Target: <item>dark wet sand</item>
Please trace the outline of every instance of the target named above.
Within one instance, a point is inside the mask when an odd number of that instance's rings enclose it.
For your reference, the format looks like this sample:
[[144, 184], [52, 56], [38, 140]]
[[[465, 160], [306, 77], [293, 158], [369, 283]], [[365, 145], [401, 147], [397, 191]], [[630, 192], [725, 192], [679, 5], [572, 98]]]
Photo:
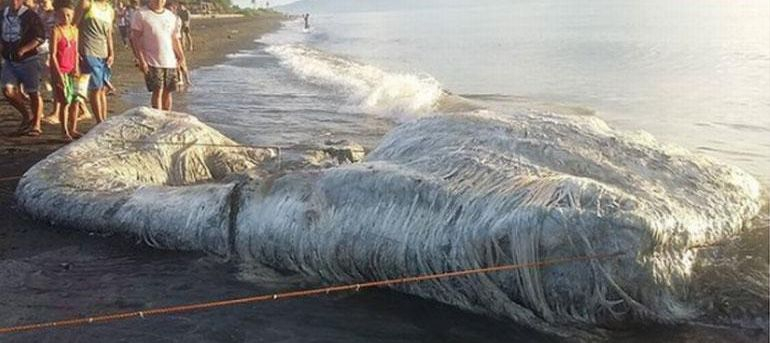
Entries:
[[[266, 283], [250, 279], [240, 266], [198, 254], [154, 250], [128, 237], [92, 235], [35, 222], [18, 212], [11, 197], [5, 193], [15, 188], [15, 181], [0, 183], [0, 273], [0, 327], [70, 318], [272, 293], [316, 286], [302, 282], [301, 278], [287, 276], [282, 283]], [[464, 312], [452, 307], [386, 290], [369, 291], [237, 306], [200, 312], [154, 317], [81, 327], [53, 329], [0, 336], [0, 342], [508, 342], [513, 338], [521, 342], [546, 342], [555, 340], [536, 333], [485, 317]], [[0, 167], [1, 172], [22, 172], [36, 162], [42, 155], [28, 154]]]
[[[212, 18], [193, 21], [193, 29], [196, 51], [187, 53], [188, 64], [193, 68], [215, 64], [225, 59], [226, 54], [237, 51], [252, 43], [255, 38], [280, 27], [282, 16], [276, 13], [253, 17], [229, 18]], [[70, 237], [67, 232], [54, 233], [46, 226], [39, 223], [20, 219], [20, 215], [12, 205], [11, 196], [16, 184], [16, 180], [0, 181], [0, 198], [5, 202], [0, 210], [0, 259], [33, 256], [52, 247], [57, 247], [63, 244], [81, 241], [82, 236]], [[59, 125], [43, 124], [43, 135], [39, 137], [13, 137], [9, 136], [19, 125], [19, 114], [0, 95], [0, 179], [22, 175], [31, 166], [66, 144], [61, 139]], [[149, 104], [149, 94], [144, 92], [144, 83], [140, 73], [134, 65], [130, 49], [121, 45], [116, 37], [116, 60], [113, 66], [113, 83], [118, 90], [118, 94], [108, 97], [109, 105], [109, 116], [121, 113], [132, 106], [121, 94], [130, 93], [143, 95]], [[96, 123], [91, 119], [80, 121], [79, 128], [81, 132], [86, 132]], [[50, 103], [46, 103], [46, 114], [50, 109]], [[34, 234], [24, 235], [34, 229]], [[0, 311], [1, 320], [3, 311]]]
[[[17, 180], [2, 180], [0, 184], [0, 327], [84, 316], [127, 311], [283, 291], [309, 286], [292, 277], [282, 284], [267, 284], [248, 279], [237, 265], [198, 254], [154, 250], [131, 238], [119, 236], [98, 236], [32, 220], [14, 206], [13, 194]], [[376, 341], [422, 342], [505, 341], [511, 337], [530, 337], [527, 341], [536, 341], [537, 334], [446, 306], [384, 290], [355, 294], [330, 296], [233, 307], [203, 312], [131, 320], [85, 327], [54, 329], [0, 336], [0, 342], [347, 342]], [[226, 54], [249, 47], [257, 36], [280, 27], [280, 16], [194, 20], [195, 52], [187, 56], [192, 68], [215, 64], [224, 60]], [[44, 136], [36, 138], [7, 136], [18, 126], [18, 115], [4, 100], [0, 100], [0, 178], [21, 175], [33, 165], [63, 145], [58, 125], [43, 124]], [[130, 52], [116, 41], [117, 51], [113, 82], [120, 94], [110, 97], [109, 115], [117, 115], [133, 105], [122, 94], [143, 96], [143, 82], [133, 63]], [[79, 123], [84, 133], [95, 124], [90, 119]]]
[[[154, 250], [132, 238], [117, 236], [97, 236], [30, 220], [15, 207], [12, 195], [16, 180], [0, 181], [0, 327], [85, 316], [272, 293], [316, 286], [303, 283], [301, 278], [287, 276], [281, 283], [267, 283], [251, 279], [241, 266], [198, 254]], [[557, 341], [550, 337], [504, 322], [465, 312], [452, 307], [386, 290], [371, 291], [237, 306], [207, 311], [124, 321], [83, 327], [54, 329], [0, 336], [0, 342], [534, 342]], [[279, 26], [279, 18], [210, 19], [198, 22], [195, 29], [198, 50], [190, 58], [193, 66], [212, 65], [222, 60], [225, 54], [248, 46], [255, 37]], [[60, 146], [58, 126], [47, 125], [42, 139], [0, 137], [0, 177], [20, 175]], [[728, 330], [677, 327], [673, 328], [651, 328], [619, 335], [614, 341], [745, 342], [766, 341], [766, 336], [742, 335]], [[115, 85], [121, 90], [136, 92], [142, 81], [128, 58], [128, 50], [121, 47], [115, 70]], [[0, 102], [0, 135], [16, 128], [16, 114], [5, 102]], [[111, 113], [119, 113], [129, 105], [118, 96], [112, 96]]]

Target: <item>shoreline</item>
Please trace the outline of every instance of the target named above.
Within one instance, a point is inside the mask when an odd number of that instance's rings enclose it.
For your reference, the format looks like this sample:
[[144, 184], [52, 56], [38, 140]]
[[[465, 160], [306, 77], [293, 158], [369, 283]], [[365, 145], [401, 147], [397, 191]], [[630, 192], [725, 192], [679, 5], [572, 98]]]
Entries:
[[[201, 256], [187, 253], [170, 254], [152, 249], [143, 243], [116, 237], [105, 237], [32, 219], [16, 207], [14, 192], [18, 181], [15, 177], [23, 175], [29, 168], [66, 144], [61, 138], [59, 125], [43, 123], [43, 134], [39, 137], [9, 137], [8, 134], [17, 128], [19, 121], [19, 114], [3, 99], [0, 103], [0, 290], [0, 303], [4, 309], [4, 315], [0, 317], [0, 326], [59, 319], [83, 313], [120, 311], [128, 307], [142, 307], [141, 301], [160, 302], [167, 301], [173, 290], [136, 288], [136, 285], [152, 285], [156, 283], [154, 275], [166, 272], [139, 274], [147, 265], [158, 263], [162, 265], [174, 264], [173, 270], [182, 269], [174, 261], [183, 260], [190, 269], [175, 281], [174, 289], [190, 284], [187, 273], [209, 275], [207, 280], [194, 287], [200, 290], [196, 298], [201, 298], [210, 291], [207, 286], [214, 284], [218, 289], [233, 284], [244, 289], [251, 286], [239, 282], [229, 271], [229, 267], [211, 263], [210, 268], [194, 265]], [[194, 19], [192, 26], [196, 50], [186, 56], [191, 69], [223, 63], [228, 53], [253, 47], [256, 38], [280, 28], [285, 16], [275, 11], [251, 17]], [[116, 36], [116, 61], [113, 67], [113, 83], [117, 89], [116, 95], [109, 96], [109, 116], [118, 115], [132, 106], [126, 95], [145, 91], [143, 79], [134, 65], [130, 48], [124, 47]], [[2, 341], [21, 342], [46, 340], [67, 341], [81, 340], [74, 331], [61, 330], [56, 332], [27, 333], [4, 337]], [[91, 270], [95, 261], [120, 261], [123, 256], [137, 262], [128, 268], [118, 265], [106, 270]], [[94, 126], [93, 118], [80, 121], [81, 132], [86, 132]], [[117, 338], [131, 334], [116, 332], [105, 326], [105, 338], [117, 334]], [[79, 295], [73, 295], [85, 287], [94, 287]], [[46, 101], [44, 114], [50, 111], [51, 103]], [[108, 281], [117, 274], [123, 281]], [[180, 100], [175, 107], [185, 108]], [[161, 331], [162, 325], [149, 331]], [[125, 304], [134, 300], [140, 304]]]
[[[226, 60], [226, 55], [247, 48], [256, 39], [265, 34], [277, 30], [285, 18], [280, 12], [266, 12], [255, 16], [196, 18], [192, 23], [195, 52], [186, 51], [186, 57], [191, 70], [220, 63]], [[4, 98], [0, 97], [0, 165], [9, 165], [9, 159], [14, 159], [16, 155], [28, 153], [43, 154], [40, 159], [66, 144], [61, 138], [59, 125], [42, 122], [43, 134], [38, 137], [12, 137], [8, 136], [19, 126], [19, 114]], [[114, 40], [116, 58], [112, 68], [113, 72], [112, 81], [117, 90], [116, 94], [108, 96], [108, 116], [117, 115], [135, 106], [123, 96], [129, 93], [146, 93], [148, 104], [149, 95], [144, 88], [144, 82], [140, 73], [134, 65], [132, 52], [129, 47], [123, 46], [118, 35]], [[78, 127], [84, 134], [96, 124], [92, 118], [79, 120]], [[45, 103], [44, 116], [51, 112], [50, 92], [42, 92]], [[0, 176], [11, 176], [4, 167], [0, 167]], [[175, 107], [183, 107], [183, 102], [176, 102]], [[180, 97], [175, 96], [175, 101]]]
[[[116, 312], [176, 304], [212, 297], [274, 293], [273, 289], [258, 282], [244, 282], [247, 278], [234, 265], [196, 253], [152, 250], [140, 239], [128, 239], [122, 235], [102, 235], [69, 229], [64, 225], [31, 220], [16, 208], [12, 192], [17, 180], [0, 180], [0, 201], [4, 206], [0, 216], [0, 288], [6, 290], [0, 296], [0, 302], [8, 312], [0, 318], [0, 326], [70, 318], [74, 316]], [[99, 341], [96, 337], [108, 337], [121, 341], [149, 342], [178, 340], [201, 341], [250, 341], [255, 337], [266, 340], [285, 340], [288, 334], [295, 341], [305, 341], [309, 338], [327, 338], [336, 323], [346, 323], [352, 319], [340, 317], [328, 322], [309, 317], [308, 313], [320, 313], [324, 316], [332, 309], [368, 314], [358, 309], [373, 307], [377, 322], [393, 326], [379, 331], [363, 328], [361, 336], [347, 325], [343, 328], [355, 334], [347, 341], [356, 341], [387, 333], [410, 336], [413, 322], [430, 335], [452, 325], [455, 335], [468, 331], [469, 326], [455, 325], [459, 321], [466, 321], [486, 331], [490, 325], [508, 337], [539, 337], [533, 340], [551, 341], [539, 333], [497, 324], [493, 319], [462, 313], [458, 318], [456, 309], [389, 291], [378, 291], [372, 296], [383, 298], [380, 303], [371, 301], [373, 297], [299, 300], [288, 304], [223, 310], [219, 313], [184, 315], [110, 325], [94, 326], [80, 330], [56, 330], [40, 334], [28, 333], [9, 336], [9, 343], [41, 340], [72, 341], [76, 340]], [[206, 26], [217, 27], [222, 39], [190, 61], [191, 69], [220, 64], [229, 53], [250, 48], [244, 39], [254, 39], [250, 24], [229, 22], [234, 18], [227, 18], [221, 22], [206, 21], [193, 30], [206, 30]], [[38, 145], [20, 142], [16, 145], [0, 146], [0, 178], [19, 174], [61, 146], [52, 139]], [[122, 78], [114, 78], [119, 94], [110, 98], [110, 117], [148, 99], [141, 77], [128, 58], [124, 58]], [[175, 97], [175, 109], [184, 110], [187, 106], [183, 97]], [[47, 134], [58, 138], [58, 125], [49, 125]], [[115, 48], [122, 57], [131, 52], [122, 46]], [[280, 25], [280, 20], [265, 25], [271, 26], [266, 33]], [[472, 332], [467, 341], [482, 341]], [[296, 326], [305, 326], [303, 334], [296, 334]], [[17, 174], [8, 174], [8, 170], [22, 170]], [[680, 329], [686, 335], [690, 329], [686, 326]], [[395, 303], [391, 309], [380, 304]], [[443, 341], [447, 337], [439, 336], [434, 341]], [[434, 317], [425, 324], [425, 317]]]
[[[0, 205], [0, 265], [4, 260], [32, 256], [64, 244], [76, 244], [89, 236], [85, 233], [67, 230], [30, 219], [15, 208], [13, 193], [18, 180], [12, 178], [22, 175], [32, 166], [66, 144], [61, 138], [59, 125], [43, 123], [43, 135], [36, 137], [8, 137], [9, 133], [16, 129], [19, 123], [19, 114], [3, 99], [0, 103]], [[195, 51], [186, 55], [191, 69], [218, 64], [226, 60], [226, 55], [248, 47], [260, 36], [279, 29], [284, 18], [281, 13], [271, 12], [256, 16], [248, 17], [209, 18], [193, 21], [193, 33], [195, 41]], [[145, 92], [144, 83], [140, 74], [134, 65], [130, 49], [122, 45], [118, 36], [115, 41], [116, 51], [116, 61], [113, 67], [113, 83], [117, 89], [117, 94], [108, 97], [109, 105], [108, 117], [122, 113], [133, 106], [123, 95], [132, 92]], [[80, 131], [85, 133], [95, 125], [92, 117], [79, 122]], [[50, 111], [51, 102], [46, 102], [44, 114]], [[176, 104], [176, 108], [183, 108], [184, 104], [180, 101]], [[4, 282], [0, 279], [0, 289]]]

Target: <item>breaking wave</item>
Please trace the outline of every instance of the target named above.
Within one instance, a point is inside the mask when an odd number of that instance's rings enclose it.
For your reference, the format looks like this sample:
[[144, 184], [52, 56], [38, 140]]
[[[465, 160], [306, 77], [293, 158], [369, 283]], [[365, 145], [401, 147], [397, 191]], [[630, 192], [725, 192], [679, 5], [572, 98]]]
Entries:
[[439, 82], [429, 75], [423, 74], [393, 73], [384, 71], [374, 66], [360, 63], [336, 56], [299, 44], [280, 44], [267, 47], [266, 51], [275, 56], [286, 66], [301, 78], [317, 84], [333, 88], [346, 94], [357, 109], [366, 113], [399, 117], [404, 116], [421, 115], [438, 110], [441, 99], [448, 95], [442, 88]]

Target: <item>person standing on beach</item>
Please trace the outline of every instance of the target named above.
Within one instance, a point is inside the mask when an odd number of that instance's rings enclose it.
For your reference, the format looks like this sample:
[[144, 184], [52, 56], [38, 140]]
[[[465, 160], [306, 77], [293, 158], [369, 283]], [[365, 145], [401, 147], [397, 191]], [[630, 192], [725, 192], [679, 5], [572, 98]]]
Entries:
[[138, 10], [138, 0], [129, 0], [126, 6], [124, 6], [122, 10], [118, 9], [118, 25], [120, 32], [122, 41], [125, 47], [128, 47], [130, 44], [130, 35], [131, 31], [130, 26], [133, 16]]
[[123, 46], [126, 47], [128, 46], [128, 41], [130, 29], [130, 20], [128, 11], [129, 9], [122, 1], [118, 2], [118, 7], [116, 11], [117, 17], [117, 23], [118, 29]]
[[[46, 38], [46, 43], [41, 44], [38, 48], [39, 60], [41, 67], [41, 82], [44, 84], [42, 88], [46, 91], [51, 91], [52, 89], [50, 70], [49, 65], [50, 41], [52, 30], [56, 23], [56, 12], [54, 8], [52, 0], [42, 0], [37, 8], [37, 12], [44, 26]], [[50, 113], [44, 116], [43, 121], [45, 122], [49, 122], [58, 114], [58, 110], [55, 100], [54, 102], [54, 107]]]
[[[53, 4], [53, 0], [43, 0], [37, 8], [37, 13], [43, 23], [47, 42], [50, 38], [51, 33], [56, 22], [56, 17], [55, 10]], [[43, 47], [39, 47], [39, 51], [40, 49]], [[47, 63], [47, 61], [44, 62]]]
[[51, 76], [54, 86], [54, 99], [57, 105], [59, 120], [62, 130], [62, 135], [65, 141], [70, 141], [83, 135], [77, 131], [78, 101], [78, 95], [76, 89], [76, 85], [79, 74], [78, 37], [78, 30], [72, 23], [74, 15], [74, 5], [71, 0], [57, 0], [56, 8], [57, 22], [52, 32], [51, 39], [51, 52], [50, 62]]
[[89, 75], [88, 96], [95, 119], [99, 123], [105, 120], [107, 115], [107, 106], [106, 89], [111, 77], [110, 68], [114, 60], [114, 54], [112, 34], [115, 13], [108, 0], [81, 0], [79, 8], [75, 15], [75, 23], [79, 28], [80, 34], [79, 43], [82, 73]]
[[151, 106], [156, 109], [171, 110], [172, 106], [172, 93], [177, 89], [177, 67], [186, 70], [185, 56], [180, 41], [181, 22], [175, 14], [165, 8], [166, 0], [150, 0], [147, 8], [139, 11], [135, 14], [131, 24], [131, 42], [134, 54], [140, 70], [144, 75], [148, 91], [152, 92], [151, 101]]
[[184, 2], [180, 2], [177, 14], [181, 20], [181, 33], [182, 37], [181, 39], [182, 47], [189, 51], [193, 51], [193, 40], [191, 34], [191, 14], [189, 10], [186, 6]]
[[139, 1], [137, 0], [129, 0], [128, 4], [126, 7], [126, 12], [125, 16], [127, 20], [129, 28], [128, 32], [129, 34], [129, 39], [130, 37], [130, 25], [134, 14], [138, 11], [139, 5]]
[[[34, 11], [23, 5], [23, 0], [11, 0], [9, 5], [3, 11], [3, 17], [0, 26], [0, 50], [3, 60], [3, 67], [0, 73], [0, 81], [3, 85], [3, 93], [13, 107], [19, 111], [22, 116], [21, 124], [16, 134], [20, 135], [37, 136], [41, 134], [41, 121], [43, 109], [42, 99], [39, 93], [40, 70], [37, 47], [44, 42], [45, 38], [44, 26], [39, 17]], [[22, 90], [29, 95], [30, 109], [25, 108], [27, 100]]]
[[309, 30], [310, 26], [309, 25], [309, 13], [307, 13], [303, 15], [304, 23], [304, 28], [305, 30]]

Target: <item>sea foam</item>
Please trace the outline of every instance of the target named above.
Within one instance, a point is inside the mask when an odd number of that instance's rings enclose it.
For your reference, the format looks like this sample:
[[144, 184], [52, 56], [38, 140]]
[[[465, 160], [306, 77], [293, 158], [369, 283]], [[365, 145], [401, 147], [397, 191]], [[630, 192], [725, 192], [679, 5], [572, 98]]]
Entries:
[[402, 116], [409, 114], [423, 114], [433, 112], [441, 99], [445, 94], [438, 81], [428, 75], [388, 72], [376, 67], [329, 54], [300, 44], [281, 44], [267, 47], [266, 51], [279, 58], [282, 63], [303, 79], [343, 91], [350, 97], [350, 102], [363, 112], [372, 114]]

